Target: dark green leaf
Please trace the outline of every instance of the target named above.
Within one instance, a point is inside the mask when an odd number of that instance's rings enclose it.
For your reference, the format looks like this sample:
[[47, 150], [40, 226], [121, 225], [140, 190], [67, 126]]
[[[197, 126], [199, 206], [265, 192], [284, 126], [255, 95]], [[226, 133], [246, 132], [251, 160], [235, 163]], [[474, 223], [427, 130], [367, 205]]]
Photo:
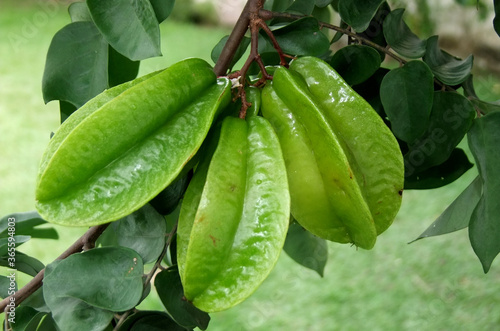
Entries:
[[197, 327], [203, 330], [207, 329], [211, 317], [206, 313], [200, 310], [190, 303], [184, 298], [184, 293], [177, 267], [173, 267], [162, 271], [155, 276], [155, 286], [159, 296], [166, 310], [173, 319], [180, 325], [190, 329]]
[[[459, 178], [474, 165], [470, 163], [465, 152], [461, 149], [455, 148], [448, 159], [444, 163], [430, 168], [421, 172], [415, 173], [409, 176], [405, 176], [404, 189], [433, 189], [447, 185]], [[406, 170], [411, 171], [411, 168], [407, 167]]]
[[166, 331], [164, 330], [173, 331], [185, 331], [186, 329], [180, 326], [173, 321], [166, 313], [157, 311], [140, 311], [136, 313], [127, 318], [127, 319], [119, 329], [119, 331]]
[[15, 311], [15, 323], [10, 324], [12, 331], [22, 331], [35, 330], [37, 329], [32, 327], [36, 326], [36, 328], [45, 314], [44, 313], [40, 313], [34, 309], [30, 307], [24, 306], [18, 306]]
[[[342, 32], [338, 31], [339, 32], [336, 32], [330, 43], [332, 44], [340, 40], [344, 35]], [[345, 29], [349, 26], [343, 21], [341, 21], [340, 23], [340, 27], [343, 29]]]
[[139, 0], [124, 1], [120, 0], [110, 0], [106, 1], [96, 0], [87, 0], [87, 4], [95, 24], [106, 40], [113, 48], [131, 60], [141, 60], [152, 57], [161, 55], [160, 40], [160, 32], [155, 12], [152, 5], [149, 1]]
[[481, 181], [479, 177], [476, 177], [476, 179], [453, 201], [439, 217], [417, 238], [414, 241], [424, 238], [446, 234], [466, 228], [469, 224], [470, 219], [474, 209], [478, 203], [481, 196], [482, 187]]
[[22, 305], [28, 306], [33, 308], [41, 312], [50, 313], [50, 310], [45, 303], [45, 301], [43, 295], [43, 286], [38, 289], [22, 302]]
[[420, 172], [440, 164], [447, 160], [454, 149], [463, 138], [470, 127], [475, 116], [475, 113], [471, 103], [464, 96], [454, 92], [445, 92], [439, 91], [434, 93], [434, 100], [428, 127], [423, 136], [413, 143], [409, 145], [409, 152], [404, 155], [405, 167], [405, 175], [410, 176], [417, 172]]
[[118, 52], [110, 46], [109, 47], [108, 73], [109, 87], [112, 87], [132, 80], [136, 78], [139, 70], [140, 61], [133, 61], [124, 56]]
[[[65, 330], [61, 330], [57, 325], [52, 316], [52, 314], [48, 314], [44, 316], [36, 331], [63, 331]], [[106, 331], [108, 330], [104, 330], [102, 331]]]
[[163, 216], [156, 211], [151, 205], [147, 204], [128, 216], [112, 223], [112, 229], [115, 233], [117, 238], [117, 243], [121, 246], [130, 248], [137, 252], [141, 257], [144, 263], [149, 263], [155, 261], [163, 250], [166, 238], [166, 222]]
[[423, 59], [429, 66], [436, 77], [443, 83], [451, 86], [459, 84], [466, 80], [471, 71], [473, 63], [473, 57], [471, 54], [466, 60], [461, 60], [440, 49], [438, 43], [438, 36], [432, 36], [427, 41], [426, 52]]
[[49, 224], [35, 211], [31, 211], [29, 212], [15, 213], [7, 215], [0, 219], [0, 238], [9, 236], [9, 223], [15, 222], [15, 231], [14, 231], [16, 235], [28, 235], [34, 238], [54, 239], [58, 239], [58, 235], [56, 231], [52, 228], [39, 229], [35, 227], [44, 224]]
[[469, 146], [474, 156], [479, 172], [483, 187], [483, 194], [476, 208], [474, 209], [469, 226], [469, 235], [472, 247], [479, 258], [482, 264], [485, 274], [489, 270], [492, 263], [495, 258], [500, 251], [500, 223], [499, 219], [500, 211], [500, 205], [499, 200], [500, 192], [500, 169], [498, 166], [500, 163], [500, 112], [495, 112], [484, 116], [475, 120], [473, 125], [468, 135]]
[[[32, 238], [29, 236], [17, 235], [13, 235], [15, 236], [0, 239], [0, 256], [6, 259], [9, 257], [7, 252], [13, 252], [15, 247], [17, 247], [26, 242], [30, 240]], [[15, 243], [15, 246], [14, 245], [13, 243]]]
[[434, 86], [432, 74], [426, 64], [420, 61], [411, 61], [400, 68], [394, 69], [387, 73], [381, 83], [380, 93], [382, 104], [391, 123], [392, 130], [397, 137], [405, 141], [410, 143], [414, 141], [424, 133], [427, 127], [432, 107]]
[[60, 123], [63, 123], [75, 110], [76, 112], [77, 107], [70, 103], [65, 101], [59, 101], [60, 113]]
[[71, 19], [72, 22], [87, 21], [92, 21], [92, 18], [85, 2], [73, 2], [75, 3], [71, 3], [68, 9]]
[[288, 7], [287, 12], [296, 13], [298, 14], [309, 15], [313, 12], [316, 3], [310, 0], [295, 0], [292, 4], [292, 5]]
[[347, 22], [356, 32], [361, 32], [365, 31], [368, 27], [378, 8], [386, 0], [367, 0], [363, 1], [355, 0], [339, 0], [339, 13], [343, 21]]
[[[41, 271], [44, 267], [43, 263], [36, 259], [21, 252], [17, 251], [15, 255], [15, 268], [19, 271], [34, 277]], [[8, 255], [0, 256], [0, 265], [8, 268], [11, 267], [8, 260]]]
[[283, 12], [292, 4], [293, 0], [268, 0], [267, 2], [266, 0], [267, 9], [278, 12]]
[[159, 23], [163, 22], [171, 13], [173, 9], [175, 4], [175, 0], [149, 0], [154, 10], [157, 19]]
[[383, 108], [380, 96], [380, 88], [382, 81], [385, 76], [391, 70], [384, 68], [379, 68], [370, 78], [361, 84], [353, 86], [352, 88], [365, 99], [384, 120], [386, 116], [385, 111]]
[[[383, 23], [385, 19], [391, 10], [387, 2], [383, 2], [376, 12], [373, 18], [369, 23], [368, 28], [364, 31], [357, 34], [362, 37], [384, 48], [388, 45], [384, 35], [383, 30]], [[383, 62], [386, 56], [384, 51], [378, 49], [378, 51]]]
[[74, 254], [63, 260], [59, 260], [47, 265], [44, 278], [44, 298], [53, 315], [54, 319], [62, 330], [92, 330], [105, 328], [113, 317], [113, 311], [118, 312], [133, 308], [139, 301], [143, 292], [142, 276], [144, 271], [141, 258], [135, 251], [122, 247], [106, 247], [93, 249], [79, 254]]
[[351, 45], [342, 48], [335, 53], [330, 63], [333, 68], [340, 74], [349, 85], [356, 85], [362, 83], [375, 73], [378, 69], [380, 67], [381, 61], [380, 57], [377, 51], [371, 47], [360, 45]]
[[500, 100], [495, 102], [489, 102], [480, 100], [475, 91], [473, 83], [473, 76], [472, 74], [461, 84], [464, 90], [464, 94], [471, 102], [476, 110], [481, 113], [486, 114], [493, 112], [500, 111]]
[[410, 29], [403, 20], [404, 9], [396, 9], [389, 14], [384, 21], [383, 26], [384, 35], [388, 43], [395, 51], [404, 56], [410, 58], [420, 58], [425, 54], [426, 48], [426, 40], [420, 40]]
[[[246, 37], [244, 37], [241, 42], [236, 51], [230, 63], [229, 70], [231, 71], [233, 67], [244, 54], [250, 44], [250, 38]], [[212, 50], [211, 54], [211, 58], [214, 63], [216, 63], [227, 41], [228, 37], [229, 36], [224, 36]]]
[[0, 275], [0, 296], [1, 298], [5, 298], [9, 296], [14, 293], [9, 293], [9, 291], [14, 291], [14, 292], [18, 290], [15, 274], [14, 275], [12, 279], [6, 276]]
[[150, 203], [159, 213], [163, 215], [167, 215], [171, 213], [176, 209], [186, 190], [192, 173], [189, 173], [179, 177], [166, 188], [150, 201]]
[[78, 108], [108, 87], [108, 45], [92, 22], [75, 22], [65, 26], [55, 34], [49, 48], [42, 81], [43, 98], [46, 103], [53, 100], [62, 100], [72, 104]]
[[323, 278], [324, 270], [328, 257], [328, 248], [325, 240], [317, 237], [313, 235], [300, 226], [297, 222], [290, 224], [283, 250], [295, 261], [299, 264], [305, 267], [315, 271]]
[[334, 0], [315, 0], [315, 5], [318, 7], [322, 8], [327, 6]]
[[493, 25], [496, 32], [499, 37], [500, 35], [500, 1], [498, 0], [494, 0], [494, 6], [495, 16], [493, 21]]
[[[273, 33], [278, 43], [285, 53], [298, 56], [303, 55], [319, 56], [325, 53], [329, 50], [330, 44], [329, 40], [324, 34], [320, 32], [318, 21], [312, 17], [306, 17], [281, 27], [273, 27]], [[267, 42], [267, 44], [259, 42], [259, 52], [263, 53], [274, 50], [270, 41], [269, 40], [267, 34], [263, 37]]]

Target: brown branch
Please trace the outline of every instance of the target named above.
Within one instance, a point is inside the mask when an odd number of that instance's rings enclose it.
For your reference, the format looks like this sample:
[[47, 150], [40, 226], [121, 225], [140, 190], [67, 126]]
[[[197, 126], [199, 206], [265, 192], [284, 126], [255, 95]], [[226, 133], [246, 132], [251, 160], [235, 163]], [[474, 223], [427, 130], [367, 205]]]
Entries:
[[[81, 252], [95, 247], [95, 242], [107, 227], [110, 223], [92, 227], [55, 260], [62, 260], [73, 254]], [[7, 297], [0, 302], [0, 311], [5, 311], [9, 302], [12, 296], [15, 298], [15, 305], [17, 306], [31, 295], [42, 286], [45, 269], [42, 269], [33, 279], [11, 296]], [[6, 318], [7, 320], [7, 313]]]
[[246, 4], [232, 31], [227, 40], [225, 45], [222, 50], [217, 62], [214, 67], [214, 71], [217, 76], [222, 76], [226, 73], [229, 68], [231, 62], [245, 34], [249, 27], [250, 19], [249, 11], [252, 3], [254, 3], [259, 0], [249, 0]]

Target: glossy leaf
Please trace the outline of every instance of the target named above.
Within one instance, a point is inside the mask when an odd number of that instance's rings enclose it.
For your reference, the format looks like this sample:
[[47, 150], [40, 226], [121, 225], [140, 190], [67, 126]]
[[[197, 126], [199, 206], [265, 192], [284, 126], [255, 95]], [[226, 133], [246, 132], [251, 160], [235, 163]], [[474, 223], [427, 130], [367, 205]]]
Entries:
[[315, 2], [310, 0], [295, 0], [292, 4], [292, 5], [288, 7], [287, 12], [296, 13], [304, 15], [310, 15], [313, 11], [315, 6]]
[[[231, 61], [228, 69], [231, 71], [233, 67], [239, 60], [244, 54], [250, 44], [250, 38], [246, 37], [245, 36], [242, 40], [233, 56], [233, 58]], [[216, 63], [227, 41], [229, 36], [226, 36], [222, 38], [212, 50], [211, 54], [211, 58], [214, 63]]]
[[75, 22], [65, 26], [54, 35], [48, 51], [42, 82], [43, 99], [47, 103], [53, 100], [59, 100], [69, 102], [78, 108], [108, 87], [108, 44], [92, 22]]
[[460, 94], [453, 92], [445, 92], [439, 91], [434, 93], [434, 100], [427, 130], [418, 140], [409, 145], [409, 152], [404, 156], [405, 162], [405, 175], [410, 176], [416, 172], [420, 172], [435, 166], [439, 165], [447, 160], [454, 149], [463, 138], [469, 129], [475, 116], [475, 112], [469, 100]]
[[414, 240], [414, 241], [428, 237], [442, 235], [463, 229], [469, 226], [470, 218], [480, 199], [482, 194], [482, 185], [479, 175], [473, 181], [446, 209], [419, 237]]
[[500, 223], [498, 220], [500, 213], [500, 205], [497, 200], [500, 195], [500, 169], [498, 165], [500, 162], [500, 154], [499, 150], [500, 142], [500, 113], [495, 112], [474, 120], [474, 124], [469, 132], [468, 137], [469, 146], [474, 156], [482, 182], [483, 190], [482, 196], [473, 212], [469, 226], [469, 235], [472, 247], [479, 258], [482, 264], [484, 272], [488, 272], [493, 261], [500, 251]]
[[142, 276], [144, 271], [141, 257], [135, 252], [127, 248], [119, 247], [106, 247], [93, 249], [79, 254], [74, 254], [63, 260], [58, 260], [50, 264], [46, 268], [44, 280], [44, 298], [53, 315], [54, 319], [62, 330], [89, 330], [102, 329], [107, 326], [113, 317], [113, 312], [120, 312], [133, 308], [139, 301], [143, 292]]
[[9, 221], [15, 220], [15, 235], [28, 235], [33, 238], [54, 239], [58, 239], [58, 235], [55, 229], [51, 228], [36, 228], [40, 225], [47, 224], [47, 222], [35, 211], [28, 212], [15, 213], [4, 216], [0, 220], [0, 238], [7, 237], [9, 236]]
[[328, 257], [328, 247], [325, 240], [317, 237], [307, 231], [297, 223], [292, 223], [289, 228], [283, 250], [295, 261], [299, 264], [305, 267], [315, 271], [323, 278], [324, 270]]
[[353, 0], [339, 0], [339, 12], [341, 17], [343, 21], [347, 22], [356, 32], [361, 32], [365, 31], [368, 27], [378, 8], [386, 0], [367, 0], [363, 1]]
[[151, 3], [145, 0], [133, 0], [129, 1], [113, 0], [104, 1], [98, 0], [87, 0], [87, 4], [95, 24], [106, 40], [113, 48], [131, 60], [141, 60], [152, 57], [161, 55], [160, 38], [160, 32], [155, 12]]
[[113, 223], [107, 231], [113, 232], [116, 243], [118, 245], [132, 249], [140, 255], [145, 264], [155, 261], [163, 250], [166, 238], [166, 222], [163, 216], [156, 211], [151, 205], [147, 204], [133, 213]]
[[206, 330], [210, 320], [210, 316], [197, 308], [191, 303], [184, 298], [184, 292], [177, 267], [173, 267], [162, 271], [155, 276], [155, 287], [160, 298], [168, 314], [180, 325], [188, 329], [193, 329], [197, 327], [202, 330]]
[[175, 323], [166, 313], [158, 311], [138, 311], [127, 318], [118, 331], [162, 331], [166, 330], [171, 331], [186, 331], [186, 329]]
[[413, 142], [425, 132], [428, 124], [433, 102], [433, 93], [434, 89], [432, 73], [424, 63], [420, 61], [411, 61], [400, 68], [394, 69], [385, 75], [382, 81], [380, 89], [380, 95], [383, 106], [388, 117], [391, 122], [391, 128], [394, 134], [399, 138], [409, 143]]
[[421, 40], [414, 34], [403, 20], [404, 9], [396, 9], [389, 14], [384, 21], [383, 26], [384, 35], [388, 43], [395, 51], [404, 56], [410, 58], [420, 58], [425, 54], [426, 48], [426, 40]]
[[136, 78], [139, 70], [140, 61], [133, 61], [124, 56], [115, 50], [113, 47], [109, 46], [108, 70], [108, 74], [109, 88], [132, 80]]
[[[327, 37], [322, 33], [320, 33], [319, 25], [317, 19], [310, 17], [305, 17], [282, 27], [274, 27], [273, 32], [277, 41], [285, 53], [298, 56], [305, 55], [319, 56], [327, 52], [330, 46], [330, 43]], [[263, 39], [267, 41], [267, 44], [259, 42], [259, 52], [263, 53], [274, 50], [266, 34]]]
[[[18, 251], [15, 255], [15, 269], [19, 271], [34, 277], [44, 268], [44, 264], [35, 258]], [[0, 265], [8, 268], [11, 267], [8, 260], [8, 256], [0, 256]]]
[[459, 178], [468, 170], [473, 167], [473, 164], [469, 161], [465, 152], [461, 149], [455, 148], [448, 159], [444, 163], [430, 168], [421, 172], [417, 172], [405, 177], [405, 189], [433, 189], [447, 185]]
[[438, 43], [438, 36], [432, 36], [427, 41], [427, 45], [426, 52], [423, 58], [424, 62], [426, 62], [436, 77], [438, 79], [445, 84], [453, 86], [461, 83], [466, 80], [471, 71], [473, 63], [473, 56], [471, 55], [464, 60], [461, 60], [440, 49]]
[[495, 16], [493, 21], [493, 25], [496, 32], [499, 37], [500, 35], [500, 0], [494, 0], [494, 6]]
[[375, 73], [378, 69], [380, 67], [381, 61], [379, 54], [374, 48], [368, 46], [358, 45], [352, 45], [343, 47], [335, 53], [330, 63], [330, 64], [344, 79], [350, 86], [362, 83]]
[[69, 5], [68, 10], [72, 22], [87, 21], [91, 22], [92, 18], [85, 2], [74, 2]]
[[160, 24], [162, 22], [170, 16], [175, 4], [175, 0], [149, 0], [154, 10], [157, 19]]

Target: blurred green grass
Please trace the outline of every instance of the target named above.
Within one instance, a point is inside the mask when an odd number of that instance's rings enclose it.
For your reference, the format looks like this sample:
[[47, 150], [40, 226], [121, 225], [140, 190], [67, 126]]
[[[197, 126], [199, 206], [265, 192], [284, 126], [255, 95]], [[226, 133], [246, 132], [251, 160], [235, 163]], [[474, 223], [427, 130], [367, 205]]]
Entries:
[[[296, 264], [284, 253], [269, 277], [251, 298], [229, 311], [213, 314], [209, 330], [449, 330], [494, 330], [500, 328], [500, 268], [496, 261], [488, 275], [484, 275], [479, 262], [470, 248], [466, 230], [445, 236], [422, 240], [410, 245], [406, 244], [418, 236], [475, 177], [474, 171], [470, 171], [462, 179], [444, 188], [430, 191], [405, 191], [401, 210], [393, 226], [380, 237], [374, 249], [368, 252], [344, 245], [329, 243], [329, 259], [324, 278]], [[52, 37], [56, 31], [69, 22], [64, 2], [52, 2], [58, 5], [49, 8], [40, 1], [26, 5], [2, 0], [0, 15], [0, 205], [0, 215], [34, 209], [34, 183], [39, 160], [49, 139], [50, 132], [57, 128], [59, 119], [56, 103], [43, 104], [41, 92], [41, 80], [46, 53]], [[210, 50], [229, 30], [221, 28], [209, 28], [168, 21], [161, 25], [163, 57], [144, 61], [141, 65], [141, 74], [162, 68], [187, 57], [198, 57], [210, 60]], [[48, 264], [86, 230], [81, 228], [64, 228], [57, 226], [61, 240], [32, 240], [19, 249]], [[477, 78], [484, 95], [490, 95], [494, 84], [498, 89], [498, 79], [490, 75]], [[144, 309], [162, 309], [161, 303], [153, 295], [140, 307]], [[30, 279], [18, 274], [21, 285]]]

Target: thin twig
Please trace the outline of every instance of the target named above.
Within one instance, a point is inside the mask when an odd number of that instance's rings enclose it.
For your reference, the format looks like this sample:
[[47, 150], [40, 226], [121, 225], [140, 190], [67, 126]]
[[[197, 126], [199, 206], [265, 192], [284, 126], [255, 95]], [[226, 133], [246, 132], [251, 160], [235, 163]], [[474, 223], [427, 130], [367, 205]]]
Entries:
[[[109, 223], [92, 227], [55, 260], [62, 260], [73, 254], [95, 247], [95, 242], [107, 227], [108, 227]], [[0, 302], [0, 311], [5, 311], [11, 297], [14, 297], [16, 306], [17, 306], [31, 295], [42, 286], [45, 269], [42, 269], [33, 279], [11, 296], [7, 297]]]

